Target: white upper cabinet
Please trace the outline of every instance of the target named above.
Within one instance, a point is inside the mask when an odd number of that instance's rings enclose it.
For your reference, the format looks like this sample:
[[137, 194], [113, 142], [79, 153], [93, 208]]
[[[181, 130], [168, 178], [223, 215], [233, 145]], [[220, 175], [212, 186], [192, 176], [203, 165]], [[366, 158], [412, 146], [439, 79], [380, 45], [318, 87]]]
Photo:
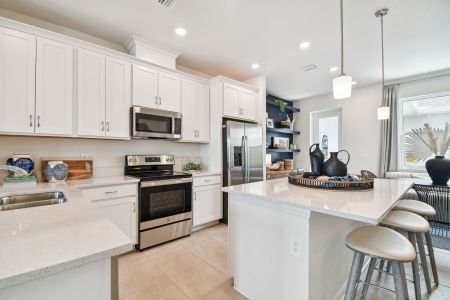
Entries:
[[239, 94], [239, 89], [236, 87], [226, 84], [224, 84], [223, 91], [224, 94], [223, 99], [223, 113], [225, 116], [236, 117], [240, 117]]
[[164, 110], [177, 112], [181, 112], [181, 82], [180, 78], [176, 75], [168, 73], [159, 72], [158, 77], [158, 95], [159, 97], [158, 108]]
[[210, 105], [209, 90], [209, 86], [205, 85], [198, 84], [196, 90], [197, 98], [196, 96], [197, 102], [196, 108], [197, 114], [196, 118], [197, 122], [197, 140], [200, 142], [209, 142], [210, 136]]
[[35, 132], [46, 134], [64, 134], [68, 135], [72, 134], [73, 94], [73, 47], [62, 43], [42, 38], [37, 38], [36, 78], [36, 113]]
[[78, 49], [78, 135], [83, 136], [104, 136], [106, 127], [105, 120], [105, 57], [100, 54], [82, 49]]
[[34, 133], [35, 98], [35, 70], [36, 48], [36, 37], [31, 35], [4, 28], [0, 28], [0, 131], [12, 133]]
[[158, 71], [150, 68], [137, 65], [133, 65], [133, 92], [132, 101], [133, 105], [170, 111], [181, 112], [181, 78], [175, 74]]
[[224, 82], [223, 91], [223, 116], [229, 117], [249, 120], [256, 121], [256, 93], [252, 91], [230, 84]]
[[132, 99], [133, 105], [138, 106], [153, 108], [157, 108], [159, 99], [157, 97], [157, 88], [158, 72], [153, 69], [133, 64], [133, 92]]
[[129, 138], [130, 132], [129, 126], [130, 124], [129, 117], [130, 119], [131, 93], [131, 64], [114, 58], [107, 57], [106, 60], [106, 137]]
[[209, 120], [209, 86], [197, 83], [193, 81], [182, 79], [182, 141], [189, 142], [200, 142], [205, 143], [209, 142], [209, 129], [210, 125]]

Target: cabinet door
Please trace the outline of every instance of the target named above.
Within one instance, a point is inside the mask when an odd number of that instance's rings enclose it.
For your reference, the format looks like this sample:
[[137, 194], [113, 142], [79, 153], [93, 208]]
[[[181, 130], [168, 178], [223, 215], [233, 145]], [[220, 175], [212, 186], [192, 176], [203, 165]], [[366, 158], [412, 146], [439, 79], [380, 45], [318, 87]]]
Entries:
[[91, 136], [105, 136], [105, 57], [100, 54], [81, 49], [79, 49], [78, 54], [78, 135]]
[[234, 117], [241, 117], [240, 111], [239, 100], [239, 89], [230, 85], [226, 84], [224, 84], [224, 90], [223, 109], [223, 113], [225, 116]]
[[196, 141], [196, 117], [197, 119], [196, 112], [196, 83], [192, 81], [186, 80], [182, 80], [182, 141]]
[[193, 199], [193, 226], [196, 226], [221, 219], [223, 217], [222, 198], [222, 194], [220, 185], [214, 185], [198, 188], [194, 188], [193, 191], [194, 195]]
[[158, 73], [156, 70], [141, 66], [137, 65], [133, 65], [133, 92], [132, 99], [133, 105], [152, 108], [157, 108], [158, 99], [157, 98], [157, 77]]
[[30, 133], [34, 132], [35, 96], [35, 67], [36, 45], [36, 37], [31, 35], [4, 28], [0, 28], [0, 131], [5, 132]]
[[131, 92], [131, 66], [129, 63], [109, 57], [107, 57], [106, 60], [106, 136], [120, 138], [130, 138], [130, 128], [129, 130], [130, 118]]
[[136, 197], [128, 197], [124, 198], [111, 199], [100, 201], [94, 201], [93, 204], [99, 209], [100, 209], [103, 215], [108, 218], [122, 230], [133, 242], [135, 245], [137, 242], [137, 230], [136, 207]]
[[242, 108], [242, 113], [241, 117], [247, 119], [251, 120], [255, 120], [256, 118], [256, 96], [257, 95], [252, 92], [241, 90], [239, 95], [239, 99], [241, 110]]
[[181, 81], [179, 77], [173, 74], [167, 73], [159, 72], [158, 79], [158, 86], [159, 104], [158, 108], [164, 110], [177, 112], [181, 112]]
[[42, 38], [38, 38], [37, 43], [36, 72], [36, 121], [35, 132], [49, 134], [72, 134], [73, 98], [73, 47], [62, 43]]
[[210, 126], [210, 108], [209, 91], [209, 87], [206, 85], [197, 85], [196, 94], [197, 105], [196, 110], [197, 129], [198, 135], [197, 140], [200, 142], [209, 142]]

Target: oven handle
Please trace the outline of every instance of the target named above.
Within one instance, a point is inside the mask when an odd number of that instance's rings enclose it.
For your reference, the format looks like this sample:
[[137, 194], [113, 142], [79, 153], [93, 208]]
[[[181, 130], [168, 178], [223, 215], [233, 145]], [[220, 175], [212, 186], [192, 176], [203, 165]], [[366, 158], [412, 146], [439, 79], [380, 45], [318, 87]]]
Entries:
[[151, 187], [167, 185], [179, 184], [188, 183], [192, 182], [192, 178], [183, 178], [181, 179], [175, 179], [165, 180], [151, 181], [147, 181], [141, 182], [141, 187]]

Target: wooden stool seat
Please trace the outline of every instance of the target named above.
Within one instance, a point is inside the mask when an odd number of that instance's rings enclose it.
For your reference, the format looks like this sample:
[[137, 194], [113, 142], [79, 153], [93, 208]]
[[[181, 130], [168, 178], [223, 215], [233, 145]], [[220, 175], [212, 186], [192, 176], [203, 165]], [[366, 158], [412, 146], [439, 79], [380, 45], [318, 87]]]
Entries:
[[393, 209], [395, 210], [399, 210], [411, 212], [419, 215], [425, 217], [430, 217], [436, 215], [436, 210], [431, 206], [423, 202], [416, 200], [409, 199], [405, 199], [403, 200], [399, 200]]
[[414, 213], [406, 211], [398, 210], [393, 210], [382, 220], [381, 224], [390, 227], [408, 232], [415, 232], [413, 233], [421, 232], [423, 233], [429, 231], [430, 229], [428, 221], [422, 217]]

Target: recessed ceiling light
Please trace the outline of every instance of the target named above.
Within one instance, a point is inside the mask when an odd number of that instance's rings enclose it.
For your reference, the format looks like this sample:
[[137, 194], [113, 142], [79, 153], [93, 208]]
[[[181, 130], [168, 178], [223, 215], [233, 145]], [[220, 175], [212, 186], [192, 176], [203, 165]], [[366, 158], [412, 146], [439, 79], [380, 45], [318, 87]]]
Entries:
[[352, 81], [352, 85], [356, 85], [357, 83], [357, 81]]
[[329, 72], [334, 72], [338, 71], [339, 68], [337, 67], [330, 67], [329, 70]]
[[311, 45], [311, 43], [307, 41], [303, 41], [305, 42], [301, 42], [299, 45], [300, 48], [303, 49], [309, 48]]
[[251, 66], [252, 69], [257, 69], [261, 66], [257, 63], [253, 63]]
[[180, 36], [185, 36], [187, 33], [186, 29], [180, 27], [175, 29], [175, 33]]

